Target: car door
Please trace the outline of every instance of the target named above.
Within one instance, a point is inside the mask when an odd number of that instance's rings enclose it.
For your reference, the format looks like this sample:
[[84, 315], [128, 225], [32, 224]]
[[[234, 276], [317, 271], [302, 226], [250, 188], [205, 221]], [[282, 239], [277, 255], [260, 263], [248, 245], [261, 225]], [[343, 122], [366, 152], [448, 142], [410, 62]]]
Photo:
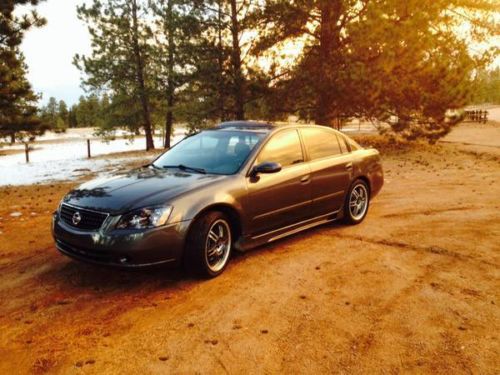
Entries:
[[251, 220], [251, 235], [258, 235], [296, 223], [310, 216], [311, 194], [311, 181], [309, 168], [305, 161], [303, 150], [297, 129], [284, 129], [273, 135], [260, 152], [253, 165], [257, 165], [264, 162], [272, 162], [279, 163], [282, 167], [281, 172], [270, 174], [262, 174], [247, 177], [248, 195], [248, 210]]
[[[352, 170], [352, 163], [350, 154], [346, 152], [343, 153], [336, 133], [330, 129], [312, 128], [301, 128], [300, 131], [308, 157], [311, 174], [311, 197], [312, 201], [311, 208], [313, 216], [317, 216], [334, 212], [340, 210], [343, 204], [345, 194], [350, 185]], [[345, 145], [343, 150], [347, 151]]]

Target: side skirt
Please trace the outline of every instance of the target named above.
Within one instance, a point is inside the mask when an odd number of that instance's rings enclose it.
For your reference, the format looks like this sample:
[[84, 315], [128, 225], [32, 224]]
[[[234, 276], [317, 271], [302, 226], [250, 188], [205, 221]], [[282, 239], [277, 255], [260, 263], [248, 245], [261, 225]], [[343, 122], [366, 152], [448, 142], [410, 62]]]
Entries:
[[240, 238], [235, 245], [235, 249], [239, 251], [244, 252], [261, 245], [275, 241], [301, 232], [315, 227], [335, 221], [341, 218], [343, 213], [339, 210], [334, 212], [303, 221], [253, 237]]

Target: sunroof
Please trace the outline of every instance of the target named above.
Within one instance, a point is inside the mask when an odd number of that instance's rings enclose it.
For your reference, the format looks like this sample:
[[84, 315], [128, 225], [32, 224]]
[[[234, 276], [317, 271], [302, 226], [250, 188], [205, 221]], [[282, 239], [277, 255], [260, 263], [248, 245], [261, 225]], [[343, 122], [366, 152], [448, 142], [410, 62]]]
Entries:
[[251, 121], [231, 121], [229, 122], [225, 122], [218, 125], [217, 128], [222, 129], [246, 129], [250, 130], [255, 129], [255, 130], [260, 129], [271, 129], [275, 127], [273, 124], [265, 122]]

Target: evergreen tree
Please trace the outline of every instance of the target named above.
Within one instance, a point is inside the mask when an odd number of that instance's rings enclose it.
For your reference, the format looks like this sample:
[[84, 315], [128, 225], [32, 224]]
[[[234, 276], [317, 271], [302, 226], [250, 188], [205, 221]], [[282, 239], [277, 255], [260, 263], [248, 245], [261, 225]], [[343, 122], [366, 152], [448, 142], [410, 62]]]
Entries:
[[69, 114], [68, 107], [64, 100], [60, 100], [58, 106], [58, 113], [59, 117], [63, 120], [64, 126], [65, 128], [69, 126]]
[[218, 0], [208, 2], [202, 1], [196, 4], [199, 10], [197, 18], [200, 29], [200, 37], [191, 39], [191, 44], [194, 68], [189, 78], [189, 83], [184, 89], [185, 105], [181, 106], [181, 112], [191, 129], [203, 128], [215, 121], [234, 118], [234, 110], [229, 98], [231, 97], [228, 64], [230, 54], [227, 45], [228, 32], [227, 14], [227, 8], [225, 0]]
[[151, 107], [152, 84], [150, 54], [151, 31], [146, 17], [147, 5], [146, 0], [94, 0], [91, 6], [83, 5], [78, 8], [78, 15], [88, 26], [92, 39], [93, 50], [91, 56], [75, 56], [75, 65], [87, 74], [87, 78], [84, 83], [87, 87], [97, 90], [110, 90], [118, 97], [126, 101], [123, 108], [129, 108], [135, 111], [135, 102], [140, 104], [141, 122], [146, 134], [146, 149], [154, 149]]
[[136, 102], [131, 102], [129, 97], [126, 95], [119, 95], [115, 94], [110, 99], [106, 112], [106, 121], [102, 123], [103, 126], [98, 133], [104, 135], [114, 131], [117, 128], [125, 128], [129, 131], [139, 135], [137, 124], [141, 122], [142, 117], [142, 109], [140, 103]]
[[77, 118], [76, 116], [77, 106], [75, 103], [70, 109], [68, 113], [68, 127], [73, 128], [77, 128], [78, 126]]
[[75, 107], [75, 116], [78, 127], [85, 127], [94, 128], [99, 125], [100, 111], [100, 104], [99, 99], [96, 94], [91, 94], [86, 98], [81, 96], [78, 103]]
[[486, 70], [486, 69], [478, 71], [474, 81], [474, 87], [473, 102], [476, 104], [483, 104], [487, 103], [496, 104], [500, 104], [500, 68], [490, 70]]
[[46, 106], [44, 106], [41, 110], [41, 118], [43, 122], [48, 128], [53, 129], [57, 129], [57, 124], [59, 115], [58, 112], [58, 105], [57, 101], [54, 97], [50, 97], [48, 102]]
[[241, 0], [211, 0], [202, 2], [198, 5], [201, 10], [199, 17], [199, 22], [201, 29], [201, 37], [193, 48], [197, 57], [193, 74], [185, 95], [190, 98], [186, 111], [188, 121], [198, 127], [210, 122], [229, 119], [243, 119], [247, 118], [247, 113], [262, 95], [269, 83], [269, 78], [265, 77], [258, 67], [250, 51], [258, 39], [254, 17], [255, 12], [259, 9], [260, 3]]
[[154, 67], [154, 75], [156, 83], [156, 95], [163, 105], [165, 116], [164, 120], [165, 130], [164, 148], [170, 148], [170, 144], [174, 121], [179, 113], [179, 108], [184, 104], [181, 91], [183, 86], [190, 81], [195, 62], [198, 58], [195, 47], [201, 35], [202, 28], [199, 21], [201, 15], [200, 10], [192, 0], [151, 0], [152, 12], [155, 17], [155, 40], [153, 57]]
[[468, 50], [466, 41], [457, 37], [455, 27], [464, 19], [456, 20], [465, 14], [480, 28], [489, 29], [484, 11], [492, 9], [493, 1], [481, 0], [473, 2], [434, 0], [400, 2], [395, 0], [268, 0], [265, 7], [257, 16], [262, 38], [254, 53], [260, 53], [288, 41], [300, 41], [304, 43], [303, 53], [297, 64], [283, 72], [283, 77], [275, 85], [274, 112], [296, 112], [300, 117], [325, 125], [332, 125], [352, 115], [386, 120], [392, 114], [398, 118], [392, 129], [410, 139], [423, 136], [435, 139], [447, 133], [451, 124], [445, 121], [445, 110], [465, 105], [469, 97], [472, 72], [476, 64], [484, 63], [482, 58], [472, 58]]
[[14, 142], [16, 137], [25, 134], [33, 135], [42, 132], [41, 122], [37, 117], [36, 103], [38, 98], [33, 92], [31, 86], [25, 77], [26, 73], [26, 67], [23, 56], [20, 52], [19, 48], [25, 32], [33, 27], [42, 26], [45, 21], [34, 12], [18, 17], [14, 15], [15, 6], [28, 4], [35, 5], [40, 1], [34, 0], [1, 0], [0, 5], [0, 137], [10, 137], [11, 142]]

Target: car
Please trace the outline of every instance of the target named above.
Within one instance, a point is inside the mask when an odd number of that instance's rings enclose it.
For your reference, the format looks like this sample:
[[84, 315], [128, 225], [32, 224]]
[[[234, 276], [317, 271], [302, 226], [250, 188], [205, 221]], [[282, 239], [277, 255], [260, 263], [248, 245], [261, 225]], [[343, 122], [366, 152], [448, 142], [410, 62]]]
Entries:
[[290, 125], [243, 121], [225, 123], [186, 138], [145, 166], [109, 177], [90, 181], [69, 192], [62, 200], [53, 217], [52, 230], [56, 246], [61, 253], [80, 261], [126, 268], [140, 268], [164, 264], [183, 265], [191, 272], [210, 279], [224, 272], [233, 250], [245, 251], [319, 225], [338, 220], [351, 224], [360, 224], [367, 215], [370, 202], [383, 187], [383, 171], [379, 152], [374, 149], [365, 149], [342, 133], [327, 127], [295, 124]]

